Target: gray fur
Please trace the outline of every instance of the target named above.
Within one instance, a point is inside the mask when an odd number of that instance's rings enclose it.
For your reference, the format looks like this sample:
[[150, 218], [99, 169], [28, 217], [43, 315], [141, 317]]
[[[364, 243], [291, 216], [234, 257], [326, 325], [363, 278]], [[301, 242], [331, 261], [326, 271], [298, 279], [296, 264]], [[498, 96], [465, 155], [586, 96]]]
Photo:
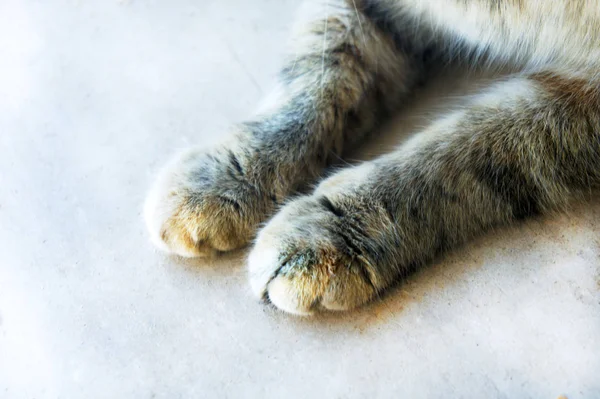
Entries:
[[[320, 307], [338, 310], [354, 308], [376, 297], [407, 273], [431, 260], [434, 256], [496, 226], [560, 208], [600, 185], [600, 95], [595, 54], [600, 53], [600, 7], [593, 1], [556, 0], [552, 6], [535, 0], [442, 0], [428, 3], [416, 0], [341, 0], [307, 2], [307, 17], [300, 26], [296, 51], [281, 71], [279, 91], [267, 112], [231, 130], [232, 139], [212, 151], [190, 151], [173, 162], [161, 175], [146, 204], [146, 217], [153, 239], [161, 248], [189, 257], [237, 248], [257, 239], [249, 258], [250, 282], [257, 295], [270, 299], [277, 307], [292, 313], [307, 314]], [[396, 152], [360, 166], [346, 169], [324, 180], [313, 193], [287, 202], [256, 236], [257, 231], [292, 194], [306, 191], [328, 167], [357, 145], [408, 98], [412, 89], [440, 65], [455, 58], [492, 67], [509, 65], [522, 71], [475, 96], [466, 107], [439, 120]]]

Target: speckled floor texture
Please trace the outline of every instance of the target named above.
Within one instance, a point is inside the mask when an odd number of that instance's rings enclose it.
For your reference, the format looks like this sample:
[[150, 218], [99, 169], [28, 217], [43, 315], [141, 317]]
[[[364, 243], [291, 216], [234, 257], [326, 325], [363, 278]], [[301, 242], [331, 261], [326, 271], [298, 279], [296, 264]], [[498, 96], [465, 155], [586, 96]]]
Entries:
[[[262, 305], [249, 292], [242, 252], [207, 261], [179, 259], [161, 254], [150, 245], [140, 213], [144, 197], [156, 171], [179, 149], [195, 144], [207, 145], [219, 139], [228, 126], [247, 117], [268, 90], [279, 65], [297, 0], [52, 1], [2, 0], [0, 6], [0, 398], [543, 398], [600, 398], [600, 199], [576, 205], [566, 214], [550, 215], [489, 234], [442, 258], [379, 301], [353, 313], [294, 318]], [[464, 90], [458, 79], [449, 77], [415, 95], [415, 103], [360, 155], [368, 158], [385, 151], [458, 100], [454, 90]]]

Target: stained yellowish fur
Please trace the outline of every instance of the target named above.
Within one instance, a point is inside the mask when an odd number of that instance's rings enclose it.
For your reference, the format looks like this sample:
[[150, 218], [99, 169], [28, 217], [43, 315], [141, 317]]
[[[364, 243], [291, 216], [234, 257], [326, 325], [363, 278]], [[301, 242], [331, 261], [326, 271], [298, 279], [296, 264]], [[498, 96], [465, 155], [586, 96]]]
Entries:
[[[335, 0], [305, 2], [294, 36], [294, 46], [281, 73], [278, 89], [270, 96], [255, 119], [234, 127], [227, 141], [212, 150], [192, 150], [176, 159], [160, 176], [147, 201], [145, 213], [152, 238], [160, 247], [183, 256], [195, 256], [238, 248], [256, 239], [248, 260], [250, 280], [254, 292], [289, 313], [308, 314], [319, 308], [349, 310], [370, 300], [439, 253], [493, 227], [566, 206], [569, 201], [585, 196], [600, 184], [600, 4], [594, 0]], [[475, 64], [484, 68], [509, 67], [517, 72], [478, 94], [463, 108], [441, 118], [395, 152], [359, 166], [348, 168], [322, 181], [312, 193], [286, 201], [293, 193], [306, 192], [327, 167], [342, 158], [392, 113], [405, 104], [415, 86], [452, 61]]]

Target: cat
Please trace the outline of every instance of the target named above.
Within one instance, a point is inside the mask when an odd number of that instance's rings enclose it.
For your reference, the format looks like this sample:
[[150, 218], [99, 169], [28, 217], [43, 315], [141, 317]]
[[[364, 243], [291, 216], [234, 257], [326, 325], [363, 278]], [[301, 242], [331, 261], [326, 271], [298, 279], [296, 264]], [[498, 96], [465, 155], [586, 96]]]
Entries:
[[[571, 200], [585, 198], [600, 182], [600, 2], [593, 0], [316, 0], [304, 2], [294, 33], [294, 45], [279, 77], [278, 85], [254, 119], [234, 127], [221, 145], [211, 149], [192, 149], [178, 156], [159, 176], [145, 203], [145, 218], [153, 241], [162, 249], [188, 258], [254, 245], [248, 257], [249, 278], [253, 293], [286, 312], [305, 316], [320, 310], [349, 310], [365, 304], [438, 255], [489, 229], [565, 207]], [[318, 182], [325, 169], [355, 148], [387, 118], [408, 103], [416, 87], [455, 60], [486, 68], [511, 67], [515, 72], [468, 99], [466, 105], [439, 118], [396, 151], [360, 165], [348, 167]]]

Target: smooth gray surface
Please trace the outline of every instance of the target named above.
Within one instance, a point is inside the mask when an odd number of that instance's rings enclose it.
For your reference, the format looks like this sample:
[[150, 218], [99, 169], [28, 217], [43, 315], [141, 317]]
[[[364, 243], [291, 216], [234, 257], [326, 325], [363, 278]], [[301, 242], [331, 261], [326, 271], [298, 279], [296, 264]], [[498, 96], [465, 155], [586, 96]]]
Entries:
[[[208, 144], [219, 138], [232, 123], [246, 117], [267, 90], [280, 61], [296, 0], [59, 1], [2, 0], [0, 10], [0, 398], [384, 397], [555, 398], [563, 392], [570, 398], [600, 398], [600, 200], [574, 207], [569, 214], [551, 216], [491, 234], [453, 253], [412, 278], [383, 301], [351, 314], [302, 319], [286, 316], [262, 305], [250, 295], [241, 253], [213, 261], [185, 261], [156, 253], [149, 243], [139, 211], [154, 172], [178, 149], [197, 143]], [[422, 124], [444, 109], [444, 98], [429, 89], [434, 111], [414, 111], [399, 119], [396, 130]], [[369, 154], [384, 151], [384, 141], [370, 145]]]

